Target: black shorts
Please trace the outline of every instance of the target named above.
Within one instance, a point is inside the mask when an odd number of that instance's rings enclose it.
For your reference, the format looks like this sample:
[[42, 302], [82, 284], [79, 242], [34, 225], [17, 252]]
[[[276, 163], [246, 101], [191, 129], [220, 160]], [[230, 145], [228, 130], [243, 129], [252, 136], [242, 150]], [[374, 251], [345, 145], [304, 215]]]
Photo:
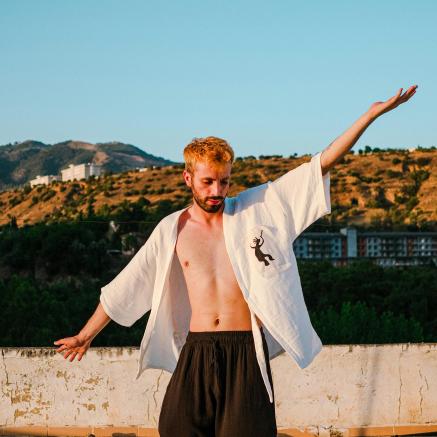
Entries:
[[[159, 418], [158, 430], [161, 437], [276, 437], [277, 431], [275, 413], [275, 402], [271, 403], [261, 373], [256, 357], [253, 335], [251, 331], [215, 331], [189, 332], [175, 369], [169, 382], [164, 397]], [[268, 376], [273, 392], [273, 384], [266, 340], [261, 327], [261, 332]]]

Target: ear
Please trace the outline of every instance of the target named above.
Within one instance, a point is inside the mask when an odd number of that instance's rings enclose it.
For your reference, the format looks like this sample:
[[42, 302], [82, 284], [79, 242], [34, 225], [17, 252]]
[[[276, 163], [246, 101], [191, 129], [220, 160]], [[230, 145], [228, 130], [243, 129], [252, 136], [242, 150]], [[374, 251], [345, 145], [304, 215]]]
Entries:
[[191, 187], [192, 181], [192, 176], [187, 170], [183, 170], [183, 176], [185, 181], [187, 185], [187, 186]]

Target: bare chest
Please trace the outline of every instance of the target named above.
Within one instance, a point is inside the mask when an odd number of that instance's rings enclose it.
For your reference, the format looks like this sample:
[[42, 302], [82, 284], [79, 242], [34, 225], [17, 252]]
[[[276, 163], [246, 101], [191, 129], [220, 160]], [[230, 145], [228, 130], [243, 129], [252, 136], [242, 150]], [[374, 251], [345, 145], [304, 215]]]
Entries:
[[[234, 273], [225, 243], [222, 220], [213, 226], [204, 226], [183, 217], [178, 226], [178, 235], [175, 249], [184, 277], [187, 287], [192, 313], [190, 329], [195, 330], [210, 330], [225, 329], [232, 330], [251, 329], [250, 313]], [[260, 327], [262, 323], [257, 319]]]
[[204, 272], [211, 276], [219, 274], [233, 274], [228, 254], [226, 248], [222, 229], [218, 228], [203, 229], [199, 227], [188, 224], [179, 231], [176, 247], [176, 252], [185, 275], [198, 274]]

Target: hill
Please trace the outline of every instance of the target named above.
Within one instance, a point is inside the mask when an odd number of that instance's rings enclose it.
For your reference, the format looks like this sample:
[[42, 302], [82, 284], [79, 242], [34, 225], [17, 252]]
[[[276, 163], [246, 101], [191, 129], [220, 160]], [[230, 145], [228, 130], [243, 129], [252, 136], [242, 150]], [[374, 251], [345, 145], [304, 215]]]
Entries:
[[90, 162], [101, 165], [104, 172], [112, 171], [118, 173], [138, 167], [171, 165], [175, 163], [169, 160], [149, 154], [133, 145], [116, 142], [94, 144], [80, 141], [69, 140], [52, 145], [45, 144], [38, 141], [28, 140], [23, 142], [0, 146], [0, 190], [10, 189], [28, 182], [38, 175], [56, 175], [70, 164], [78, 164]]
[[[323, 219], [324, 224], [332, 226], [346, 224], [366, 227], [394, 229], [410, 228], [437, 229], [437, 153], [436, 149], [404, 150], [389, 150], [356, 154], [352, 150], [331, 171], [331, 193], [332, 213]], [[44, 221], [68, 221], [92, 214], [108, 218], [122, 208], [128, 209], [130, 204], [140, 208], [152, 208], [164, 200], [188, 204], [191, 200], [191, 192], [186, 186], [182, 176], [183, 163], [166, 167], [160, 167], [143, 172], [133, 171], [105, 175], [100, 178], [71, 182], [54, 182], [48, 186], [18, 188], [0, 193], [0, 224], [5, 224], [15, 217], [18, 226]], [[260, 156], [238, 157], [233, 165], [229, 196], [234, 196], [240, 191], [276, 178], [310, 159], [309, 155], [298, 157]]]

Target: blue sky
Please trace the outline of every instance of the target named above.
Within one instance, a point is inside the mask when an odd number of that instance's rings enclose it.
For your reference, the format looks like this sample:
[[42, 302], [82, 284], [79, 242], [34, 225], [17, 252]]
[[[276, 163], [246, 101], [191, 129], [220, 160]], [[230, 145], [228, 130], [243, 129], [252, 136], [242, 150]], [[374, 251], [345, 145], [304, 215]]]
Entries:
[[119, 141], [133, 144], [153, 154], [182, 162], [182, 148], [194, 137], [213, 135], [228, 139], [237, 156], [272, 154], [314, 153], [324, 148], [347, 128], [375, 101], [386, 100], [400, 89], [417, 83], [420, 87], [410, 101], [375, 121], [354, 146], [354, 151], [367, 145], [382, 147], [437, 146], [435, 123], [437, 52], [437, 2], [432, 0], [404, 1], [271, 1], [103, 1], [35, 1], [1, 0], [0, 8], [0, 144], [31, 139], [52, 143], [72, 139], [94, 142]]

